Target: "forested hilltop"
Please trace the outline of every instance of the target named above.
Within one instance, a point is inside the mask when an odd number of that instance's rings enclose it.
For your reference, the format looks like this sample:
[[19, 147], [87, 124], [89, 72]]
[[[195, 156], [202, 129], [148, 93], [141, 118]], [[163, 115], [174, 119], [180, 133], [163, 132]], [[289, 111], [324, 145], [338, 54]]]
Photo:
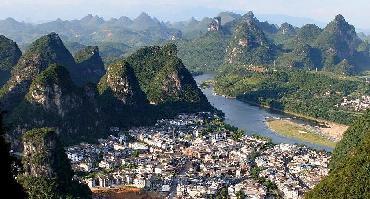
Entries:
[[[370, 95], [370, 85], [360, 78], [335, 75], [331, 73], [288, 69], [284, 71], [267, 70], [262, 72], [251, 71], [243, 67], [226, 68], [225, 71], [216, 77], [215, 82], [215, 92], [222, 95], [235, 97], [239, 100], [256, 105], [267, 107], [277, 110], [298, 114], [304, 116], [332, 121], [344, 124], [351, 124], [357, 116], [361, 115], [365, 108], [361, 108], [361, 103], [366, 104], [366, 100], [362, 97]], [[349, 102], [358, 99], [358, 103], [355, 102], [346, 104], [345, 102]]]
[[206, 111], [214, 110], [196, 84], [192, 76], [177, 56], [177, 47], [171, 43], [162, 47], [156, 46], [142, 48], [126, 58], [119, 59], [105, 68], [99, 53], [99, 48], [95, 46], [89, 46], [73, 55], [67, 49], [57, 33], [52, 33], [38, 38], [19, 59], [16, 65], [10, 66], [11, 76], [0, 91], [1, 109], [7, 112], [5, 119], [6, 125], [10, 127], [10, 134], [14, 145], [18, 146], [20, 136], [25, 132], [33, 128], [52, 127], [58, 131], [61, 141], [65, 144], [77, 143], [81, 141], [93, 141], [108, 135], [110, 127], [117, 127], [126, 128], [132, 126], [150, 124], [160, 118], [172, 117], [180, 113]]
[[[248, 13], [222, 25], [221, 18], [214, 18], [216, 22], [210, 24], [209, 31], [206, 35], [194, 40], [189, 44], [179, 42], [180, 48], [179, 53], [194, 71], [216, 71], [218, 75], [215, 80], [215, 90], [217, 94], [234, 97], [245, 102], [287, 112], [336, 122], [348, 125], [364, 112], [369, 103], [369, 84], [366, 74], [370, 67], [369, 47], [367, 41], [360, 39], [353, 26], [348, 23], [342, 15], [338, 15], [323, 29], [311, 23], [300, 28], [284, 23], [280, 27], [259, 21], [252, 12]], [[203, 64], [204, 60], [213, 60], [207, 63]], [[197, 66], [195, 62], [202, 63]]]
[[312, 199], [321, 198], [327, 199], [334, 198], [370, 198], [370, 178], [369, 174], [370, 162], [370, 113], [369, 111], [362, 117], [356, 121], [344, 135], [343, 139], [337, 146], [333, 153], [332, 159], [330, 163], [331, 170], [328, 177], [327, 177], [311, 191], [306, 194], [306, 198]]
[[[248, 68], [259, 67], [280, 69], [289, 68], [311, 70], [325, 71], [345, 75], [349, 75], [360, 74], [365, 71], [369, 70], [369, 45], [365, 37], [361, 34], [356, 33], [355, 27], [349, 24], [342, 15], [338, 15], [323, 29], [313, 24], [308, 24], [301, 27], [295, 27], [288, 23], [284, 23], [279, 26], [260, 21], [250, 12], [242, 16], [238, 15], [225, 23], [221, 22], [223, 18], [216, 18], [210, 24], [206, 34], [192, 40], [178, 40], [179, 46], [179, 54], [191, 70], [198, 71], [218, 71], [222, 65], [229, 64], [233, 66], [240, 65]], [[210, 60], [207, 64], [204, 60]]]
[[[80, 107], [95, 107], [88, 110], [88, 114], [95, 118], [95, 113], [110, 107], [102, 107], [94, 100], [97, 95], [100, 101], [109, 100], [110, 86], [120, 84], [111, 76], [122, 74], [136, 77], [123, 79], [129, 81], [128, 87], [137, 88], [136, 78], [145, 97], [139, 92], [133, 92], [126, 96], [116, 93], [124, 103], [132, 98], [144, 99], [149, 103], [156, 103], [167, 113], [172, 111], [168, 106], [168, 100], [179, 109], [185, 110], [187, 106], [178, 98], [194, 101], [200, 95], [193, 82], [186, 82], [191, 86], [185, 87], [172, 79], [177, 78], [191, 79], [186, 67], [191, 73], [214, 72], [218, 73], [215, 84], [217, 94], [235, 97], [243, 101], [280, 110], [342, 123], [349, 124], [365, 110], [369, 100], [368, 72], [370, 65], [368, 35], [356, 32], [355, 27], [347, 22], [343, 15], [339, 14], [323, 28], [313, 24], [296, 27], [288, 23], [278, 25], [259, 20], [251, 11], [243, 15], [224, 11], [214, 18], [208, 17], [201, 20], [192, 19], [187, 21], [170, 23], [161, 21], [144, 13], [134, 19], [123, 17], [106, 20], [98, 16], [89, 15], [79, 20], [57, 20], [41, 24], [30, 24], [9, 18], [0, 21], [0, 32], [13, 40], [1, 36], [0, 41], [1, 52], [0, 57], [1, 70], [0, 75], [0, 83], [5, 84], [0, 93], [4, 105], [22, 112], [33, 113], [26, 108], [30, 98], [24, 96], [38, 96], [37, 91], [28, 91], [37, 75], [53, 64], [60, 65], [66, 68], [74, 85], [68, 85], [72, 88], [79, 87], [72, 92], [75, 113], [81, 113]], [[171, 89], [182, 91], [175, 93], [159, 89], [167, 86], [172, 83]], [[19, 121], [26, 119], [12, 113], [11, 119]], [[160, 65], [158, 74], [154, 72], [154, 65]], [[139, 49], [144, 46], [154, 44], [159, 46]], [[41, 36], [53, 31], [59, 33], [53, 35]], [[166, 76], [168, 81], [163, 80], [168, 71], [171, 75]], [[143, 64], [148, 71], [140, 69]], [[177, 44], [177, 50], [173, 49], [173, 44]], [[63, 112], [63, 117], [67, 117], [68, 113]], [[86, 122], [95, 120], [86, 118]]]

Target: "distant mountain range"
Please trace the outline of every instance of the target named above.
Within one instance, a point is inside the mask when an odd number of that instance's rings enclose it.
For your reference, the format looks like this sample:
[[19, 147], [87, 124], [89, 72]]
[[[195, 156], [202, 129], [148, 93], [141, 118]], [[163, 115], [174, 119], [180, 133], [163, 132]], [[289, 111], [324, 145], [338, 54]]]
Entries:
[[[323, 29], [314, 24], [308, 24], [301, 27], [297, 27], [285, 22], [279, 26], [259, 20], [252, 12], [250, 12], [242, 16], [232, 13], [225, 12], [220, 14], [220, 18], [210, 19], [209, 27], [209, 31], [203, 35], [192, 39], [188, 39], [178, 40], [179, 50], [179, 55], [187, 66], [194, 71], [213, 71], [218, 69], [224, 64], [265, 67], [280, 67], [308, 69], [309, 70], [315, 69], [344, 74], [352, 74], [362, 72], [370, 69], [370, 62], [368, 38], [366, 35], [356, 33], [355, 27], [347, 22], [343, 16], [339, 14], [329, 23]], [[215, 27], [219, 20], [221, 20], [220, 27]], [[187, 27], [184, 23], [182, 27]]]
[[[172, 38], [181, 37], [190, 38], [195, 35], [198, 36], [207, 32], [207, 26], [212, 21], [212, 17], [206, 17], [201, 20], [197, 20], [194, 18], [185, 21], [173, 22], [164, 22], [150, 16], [146, 13], [142, 13], [137, 17], [133, 19], [123, 16], [119, 18], [112, 18], [107, 20], [96, 15], [94, 16], [90, 14], [78, 20], [65, 20], [59, 19], [48, 22], [36, 24], [24, 22], [19, 22], [12, 18], [8, 18], [0, 21], [0, 33], [15, 41], [21, 46], [29, 44], [41, 36], [52, 32], [56, 32], [62, 37], [65, 42], [78, 42], [84, 44], [89, 44], [99, 42], [118, 42], [127, 44], [133, 46], [140, 46], [145, 45], [162, 40], [167, 40]], [[306, 24], [315, 24], [323, 28], [326, 23], [308, 18], [287, 16], [285, 15], [273, 15], [261, 14], [256, 16], [262, 21], [266, 21], [271, 24], [275, 24], [279, 26], [284, 23], [292, 24], [293, 26], [300, 27]], [[243, 15], [230, 12], [222, 12], [217, 15], [221, 17], [223, 25], [236, 19]], [[149, 38], [144, 38], [146, 36]]]
[[[112, 19], [107, 21], [98, 16], [89, 15], [79, 20], [74, 20], [66, 21], [59, 19], [50, 22], [39, 24], [31, 24], [17, 21], [11, 18], [9, 18], [0, 21], [0, 33], [14, 40], [21, 45], [31, 43], [37, 38], [51, 32], [57, 32], [66, 41], [72, 41], [87, 44], [95, 42], [122, 42], [134, 46], [140, 46], [163, 39], [168, 39], [175, 34], [177, 30], [170, 29], [166, 24], [152, 17], [143, 12], [140, 16], [132, 20], [126, 17], [121, 17], [117, 19]], [[139, 41], [144, 43], [136, 43]]]
[[303, 17], [298, 17], [285, 15], [273, 14], [256, 14], [256, 17], [261, 20], [263, 21], [267, 21], [270, 23], [275, 24], [279, 24], [288, 23], [293, 25], [294, 26], [299, 27], [303, 26], [307, 24], [315, 24], [322, 28], [325, 27], [326, 23], [322, 21], [319, 21], [314, 19]]
[[[210, 34], [209, 28], [216, 23], [214, 18], [206, 17], [199, 21], [194, 18], [186, 21], [169, 23], [161, 21], [144, 13], [133, 19], [126, 17], [114, 18], [106, 20], [98, 16], [88, 15], [78, 20], [63, 20], [59, 19], [50, 22], [39, 24], [34, 24], [19, 22], [11, 18], [0, 20], [0, 33], [17, 42], [23, 51], [27, 50], [29, 45], [37, 38], [49, 33], [54, 32], [58, 33], [63, 40], [68, 50], [74, 53], [84, 49], [87, 46], [98, 46], [102, 59], [105, 64], [110, 64], [117, 58], [129, 55], [139, 48], [144, 46], [153, 45], [162, 45], [172, 41], [179, 45], [179, 57], [184, 60], [185, 65], [193, 71], [202, 71], [214, 68], [224, 63], [226, 47], [243, 17], [242, 15], [231, 12], [222, 12], [217, 15], [220, 21], [220, 28], [213, 27], [220, 31], [214, 32], [212, 37], [208, 37]], [[280, 54], [295, 49], [294, 43], [298, 33], [314, 31], [310, 25], [306, 26], [305, 23], [315, 24], [317, 28], [315, 34], [304, 38], [311, 40], [311, 43], [307, 43], [310, 47], [321, 48], [317, 44], [315, 39], [321, 32], [326, 24], [307, 18], [292, 17], [281, 15], [261, 15], [255, 18], [257, 27], [252, 31], [257, 31], [261, 30], [266, 38], [265, 44], [276, 46], [275, 50], [269, 50], [269, 60], [261, 60], [260, 63], [270, 63], [275, 60], [283, 64], [293, 64], [285, 62], [287, 59], [278, 59]], [[363, 40], [370, 40], [367, 35], [358, 33], [359, 38]], [[312, 68], [322, 68], [324, 64], [316, 64], [309, 67]], [[365, 51], [367, 47], [355, 44]], [[311, 58], [318, 59], [317, 54]], [[249, 30], [247, 35], [253, 35]], [[343, 65], [347, 62], [343, 62], [342, 67], [348, 67]], [[252, 55], [248, 57], [259, 58]], [[315, 49], [310, 50], [314, 53]], [[347, 55], [346, 59], [350, 59]], [[335, 65], [339, 63], [335, 61]], [[8, 74], [4, 74], [6, 78]]]

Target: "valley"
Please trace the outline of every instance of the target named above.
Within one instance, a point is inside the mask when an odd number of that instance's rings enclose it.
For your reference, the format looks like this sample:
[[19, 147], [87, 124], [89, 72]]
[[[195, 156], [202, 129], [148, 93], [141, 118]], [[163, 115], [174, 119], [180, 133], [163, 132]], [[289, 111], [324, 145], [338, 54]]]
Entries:
[[[281, 113], [270, 109], [248, 104], [235, 99], [226, 98], [215, 94], [212, 86], [202, 88], [203, 92], [207, 97], [210, 103], [216, 108], [225, 113], [225, 121], [228, 123], [244, 130], [250, 135], [256, 134], [270, 138], [274, 143], [303, 144], [318, 149], [323, 149], [331, 151], [334, 147], [336, 142], [340, 140], [341, 136], [347, 128], [347, 127], [343, 125], [331, 124], [332, 128], [326, 126], [322, 124], [322, 128], [316, 127], [321, 123], [326, 123], [323, 121], [315, 121], [314, 118], [306, 119], [303, 117], [295, 116], [292, 114]], [[295, 125], [292, 126], [302, 126], [304, 125], [311, 129], [311, 131], [320, 132], [319, 136], [314, 136], [319, 139], [321, 144], [319, 144], [311, 139], [301, 140], [299, 136], [294, 136], [291, 134], [286, 138], [286, 130], [291, 130], [293, 128], [288, 128], [281, 132], [277, 132], [269, 128], [268, 123], [269, 120], [283, 121], [287, 119]], [[195, 78], [199, 86], [203, 82], [216, 77], [212, 74], [203, 74], [205, 75], [196, 76]]]
[[81, 19], [65, 20], [60, 19], [38, 24], [17, 21], [11, 18], [0, 20], [0, 151], [6, 168], [0, 177], [15, 189], [15, 199], [33, 199], [170, 198], [210, 198], [221, 199], [270, 198], [302, 199], [331, 198], [369, 198], [370, 188], [369, 130], [370, 126], [370, 51], [369, 36], [356, 31], [351, 19], [337, 13], [326, 25], [307, 24], [297, 28], [287, 22], [278, 25], [258, 19], [253, 11], [241, 13], [223, 12], [215, 16], [176, 22], [165, 22], [144, 13], [135, 18], [123, 17], [107, 19], [89, 14]]
[[206, 112], [191, 114], [182, 114], [173, 119], [160, 120], [153, 126], [132, 128], [126, 132], [119, 129], [114, 129], [119, 132], [118, 137], [111, 136], [107, 139], [100, 139], [98, 144], [94, 145], [83, 143], [79, 145], [68, 147], [66, 152], [72, 163], [72, 167], [81, 179], [93, 190], [106, 189], [119, 194], [120, 187], [137, 187], [148, 193], [153, 192], [160, 193], [171, 198], [178, 198], [185, 197], [196, 198], [209, 197], [213, 195], [222, 196], [221, 190], [227, 189], [232, 197], [243, 193], [256, 198], [287, 196], [301, 197], [327, 175], [330, 156], [327, 152], [314, 150], [307, 147], [288, 144], [273, 144], [267, 139], [257, 136], [248, 136], [236, 128], [222, 122], [221, 118]]

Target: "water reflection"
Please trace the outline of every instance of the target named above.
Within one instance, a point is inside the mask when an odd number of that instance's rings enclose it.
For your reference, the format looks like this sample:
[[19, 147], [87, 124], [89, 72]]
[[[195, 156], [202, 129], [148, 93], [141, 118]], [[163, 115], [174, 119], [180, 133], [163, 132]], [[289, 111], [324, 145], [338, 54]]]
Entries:
[[[322, 146], [282, 136], [275, 133], [268, 128], [265, 122], [265, 117], [286, 117], [286, 115], [281, 114], [274, 112], [269, 111], [269, 110], [250, 105], [235, 99], [231, 99], [220, 96], [214, 95], [212, 88], [201, 89], [212, 105], [225, 113], [225, 121], [230, 124], [246, 131], [248, 135], [258, 134], [262, 136], [271, 138], [274, 143], [302, 144], [317, 149], [323, 149], [328, 151], [332, 151], [333, 149], [326, 146]], [[212, 74], [205, 74], [194, 77], [197, 82], [199, 86], [199, 84], [206, 80], [212, 79], [215, 76]], [[298, 122], [303, 123], [307, 123], [307, 121], [296, 119], [294, 119]]]

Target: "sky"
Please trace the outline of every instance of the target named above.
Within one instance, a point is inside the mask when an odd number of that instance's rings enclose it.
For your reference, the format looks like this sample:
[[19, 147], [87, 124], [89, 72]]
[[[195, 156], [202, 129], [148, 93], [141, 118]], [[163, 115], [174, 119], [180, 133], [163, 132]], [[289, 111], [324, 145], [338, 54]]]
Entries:
[[161, 20], [168, 21], [175, 21], [186, 20], [192, 17], [200, 19], [207, 16], [215, 16], [222, 11], [233, 11], [239, 13], [245, 13], [251, 10], [257, 15], [283, 15], [308, 18], [326, 23], [331, 20], [339, 13], [343, 14], [348, 21], [360, 29], [370, 30], [370, 4], [369, 0], [268, 0], [0, 0], [0, 19], [11, 17], [21, 21], [37, 23], [54, 20], [58, 18], [65, 19], [78, 19], [88, 14], [98, 15], [107, 19], [114, 17], [127, 16], [133, 18], [144, 12]]

